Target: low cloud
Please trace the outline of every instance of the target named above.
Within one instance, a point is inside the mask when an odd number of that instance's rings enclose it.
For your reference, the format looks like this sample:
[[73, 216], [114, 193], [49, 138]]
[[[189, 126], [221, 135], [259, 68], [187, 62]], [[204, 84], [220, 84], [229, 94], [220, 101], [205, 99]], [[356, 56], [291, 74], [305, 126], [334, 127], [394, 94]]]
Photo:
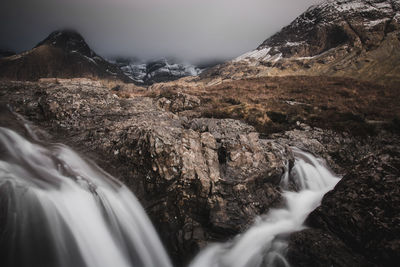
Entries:
[[165, 56], [177, 57], [190, 62], [218, 59], [228, 59], [239, 55], [258, 46], [261, 42], [287, 24], [313, 4], [320, 2], [316, 0], [185, 0], [59, 0], [2, 0], [0, 11], [0, 47], [13, 49], [19, 51], [29, 49], [48, 35], [51, 31], [62, 28], [73, 28], [81, 32], [91, 47], [100, 54], [107, 57], [116, 56], [133, 56], [145, 59], [149, 59]]

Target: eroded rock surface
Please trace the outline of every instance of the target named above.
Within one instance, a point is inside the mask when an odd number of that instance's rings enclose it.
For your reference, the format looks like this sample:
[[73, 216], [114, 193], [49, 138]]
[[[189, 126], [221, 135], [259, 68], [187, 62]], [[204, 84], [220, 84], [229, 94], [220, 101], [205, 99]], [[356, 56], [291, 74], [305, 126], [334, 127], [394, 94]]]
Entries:
[[[165, 244], [177, 265], [182, 265], [192, 258], [197, 251], [211, 241], [223, 241], [248, 228], [256, 216], [282, 204], [279, 184], [282, 174], [292, 166], [293, 158], [290, 146], [301, 148], [325, 159], [327, 163], [335, 172], [344, 176], [334, 190], [325, 196], [321, 206], [311, 214], [306, 223], [313, 228], [291, 235], [288, 256], [293, 266], [310, 266], [311, 262], [317, 266], [391, 266], [398, 261], [399, 249], [399, 156], [400, 146], [397, 132], [382, 129], [373, 135], [355, 136], [346, 131], [340, 132], [329, 129], [311, 127], [299, 122], [293, 130], [262, 136], [251, 126], [237, 120], [229, 119], [201, 118], [201, 114], [185, 117], [186, 96], [168, 99], [181, 104], [175, 113], [167, 111], [170, 106], [160, 105], [159, 98], [138, 97], [123, 99], [98, 83], [62, 80], [56, 83], [0, 82], [0, 98], [2, 103], [10, 105], [13, 110], [52, 134], [51, 140], [70, 144], [89, 156], [110, 172], [119, 178], [133, 190], [145, 207], [156, 226]], [[5, 113], [0, 117], [1, 125], [15, 126]], [[41, 134], [42, 138], [48, 138], [46, 134]]]
[[287, 147], [271, 140], [261, 140], [253, 127], [232, 119], [187, 119], [165, 111], [153, 99], [142, 97], [131, 99], [120, 99], [106, 88], [85, 83], [72, 83], [64, 82], [63, 84], [41, 83], [5, 83], [1, 85], [1, 100], [12, 106], [16, 112], [25, 116], [30, 120], [46, 129], [53, 135], [55, 140], [69, 143], [89, 155], [111, 172], [118, 175], [137, 195], [146, 208], [171, 254], [178, 260], [184, 261], [189, 258], [210, 240], [223, 240], [246, 229], [256, 216], [265, 212], [271, 207], [279, 204], [281, 199], [279, 184], [280, 178], [293, 157]]
[[293, 234], [290, 239], [288, 256], [293, 266], [396, 266], [399, 261], [400, 251], [400, 200], [399, 196], [400, 172], [400, 143], [397, 135], [384, 131], [375, 136], [361, 138], [352, 136], [346, 133], [337, 133], [301, 125], [302, 129], [298, 129], [274, 136], [278, 142], [308, 150], [317, 155], [324, 157], [332, 168], [343, 177], [334, 190], [326, 194], [320, 207], [311, 213], [305, 224], [313, 228]]

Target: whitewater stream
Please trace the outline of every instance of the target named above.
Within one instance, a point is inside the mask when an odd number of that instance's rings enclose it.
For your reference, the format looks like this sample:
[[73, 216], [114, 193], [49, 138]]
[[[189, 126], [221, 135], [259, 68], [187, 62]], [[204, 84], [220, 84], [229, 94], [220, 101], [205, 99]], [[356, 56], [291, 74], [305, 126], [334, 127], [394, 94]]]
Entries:
[[2, 256], [0, 266], [5, 267], [151, 267], [171, 267], [170, 261], [149, 219], [138, 201], [129, 189], [91, 162], [82, 158], [70, 148], [59, 144], [43, 146], [37, 143], [32, 143], [13, 131], [0, 127], [0, 227], [1, 231], [0, 248]]
[[[284, 256], [287, 245], [287, 237], [290, 233], [301, 230], [305, 228], [303, 224], [308, 214], [319, 206], [324, 195], [334, 187], [339, 180], [331, 171], [327, 169], [323, 160], [316, 158], [312, 155], [293, 147], [292, 148], [295, 158], [294, 166], [290, 172], [286, 172], [280, 184], [284, 190], [283, 196], [286, 203], [285, 206], [279, 209], [273, 209], [265, 215], [257, 219], [255, 224], [242, 234], [238, 236], [231, 242], [211, 245], [204, 250], [195, 258], [190, 267], [271, 267], [289, 267], [290, 265], [287, 261]], [[288, 190], [293, 187], [298, 190], [292, 191]]]
[[[136, 198], [127, 188], [92, 162], [81, 157], [71, 149], [61, 144], [45, 145], [39, 142], [31, 142], [13, 131], [0, 127], [0, 249], [2, 256], [0, 266], [11, 267], [170, 267], [171, 263], [148, 217]], [[272, 210], [267, 214], [258, 218], [253, 226], [247, 231], [228, 242], [208, 246], [191, 262], [190, 267], [231, 267], [290, 266], [284, 257], [288, 234], [305, 228], [303, 223], [307, 215], [319, 205], [324, 194], [333, 188], [339, 179], [326, 168], [324, 162], [301, 150], [292, 147], [295, 158], [295, 164], [291, 171], [286, 173], [281, 182], [285, 203], [284, 207]], [[290, 192], [289, 188], [298, 188]]]

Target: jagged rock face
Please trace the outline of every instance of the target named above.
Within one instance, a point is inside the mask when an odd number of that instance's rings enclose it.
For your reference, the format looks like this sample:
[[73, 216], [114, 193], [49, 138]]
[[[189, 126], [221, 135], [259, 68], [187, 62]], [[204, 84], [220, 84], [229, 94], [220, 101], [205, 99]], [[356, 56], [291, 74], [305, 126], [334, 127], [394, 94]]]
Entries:
[[359, 161], [354, 170], [346, 174], [336, 188], [325, 197], [321, 206], [311, 213], [307, 221], [310, 226], [328, 231], [341, 238], [351, 248], [359, 253], [364, 254], [367, 259], [379, 266], [395, 266], [400, 260], [400, 216], [400, 191], [399, 187], [400, 179], [400, 158], [398, 141], [389, 145], [383, 145], [379, 152], [367, 155]]
[[31, 50], [12, 56], [6, 58], [0, 59], [0, 79], [17, 80], [28, 80], [33, 81], [42, 78], [101, 78], [115, 80], [122, 80], [128, 82], [132, 82], [118, 67], [102, 58], [92, 51], [83, 38], [79, 33], [72, 31], [57, 31], [52, 33], [44, 40]]
[[320, 206], [310, 214], [306, 221], [306, 225], [312, 228], [291, 235], [288, 250], [288, 257], [292, 266], [396, 266], [399, 260], [400, 250], [399, 228], [400, 222], [400, 194], [398, 185], [400, 181], [400, 143], [396, 137], [384, 132], [376, 136], [365, 138], [356, 138], [344, 133], [337, 133], [306, 127], [302, 131], [296, 130], [274, 135], [274, 139], [286, 144], [301, 147], [326, 158], [329, 164], [336, 172], [345, 174], [334, 190], [326, 194]]
[[320, 267], [332, 266], [339, 267], [347, 267], [351, 266], [368, 267], [377, 266], [367, 260], [361, 255], [348, 248], [344, 242], [339, 238], [327, 232], [316, 229], [307, 229], [291, 235], [289, 243], [290, 250], [289, 251], [288, 258], [292, 266], [301, 267], [311, 266]]
[[[108, 170], [115, 174], [136, 193], [150, 215], [173, 258], [180, 264], [190, 259], [202, 247], [210, 241], [223, 240], [231, 237], [247, 228], [257, 215], [265, 213], [272, 207], [280, 204], [281, 194], [279, 187], [280, 178], [293, 160], [293, 156], [286, 146], [270, 140], [260, 139], [253, 127], [232, 119], [189, 119], [175, 115], [158, 107], [157, 101], [149, 98], [121, 99], [114, 95], [107, 89], [96, 84], [76, 83], [72, 81], [58, 84], [42, 83], [20, 83], [2, 84], [0, 92], [1, 99], [14, 107], [16, 112], [22, 114], [39, 125], [49, 130], [64, 142], [79, 148], [89, 155], [94, 153], [97, 161]], [[189, 104], [180, 108], [190, 108]]]
[[329, 0], [310, 8], [282, 30], [266, 40], [255, 50], [245, 54], [228, 63], [205, 72], [201, 77], [206, 78], [239, 79], [245, 77], [296, 75], [324, 75], [349, 77], [391, 85], [396, 85], [400, 80], [400, 70], [398, 66], [400, 59], [400, 1], [396, 0], [376, 0], [372, 1], [350, 0], [341, 0], [337, 1]]
[[310, 57], [318, 55], [330, 49], [346, 44], [352, 47], [371, 49], [379, 45], [387, 33], [395, 30], [399, 28], [400, 8], [400, 1], [393, 1], [389, 0], [385, 1], [379, 0], [371, 1], [349, 0], [327, 1], [319, 5], [313, 6], [300, 16], [288, 26], [262, 43], [256, 50], [270, 49], [269, 54], [272, 55], [281, 53], [283, 57]]
[[126, 75], [136, 82], [148, 85], [155, 83], [171, 81], [179, 79], [183, 77], [191, 76], [195, 76], [201, 73], [201, 69], [195, 66], [190, 64], [178, 63], [172, 63], [165, 59], [158, 60], [146, 63], [134, 62], [127, 61], [125, 60], [117, 62], [118, 65], [124, 73]]
[[[61, 141], [73, 146], [94, 159], [104, 168], [119, 178], [134, 191], [146, 208], [177, 265], [182, 265], [209, 241], [223, 241], [246, 229], [256, 216], [282, 204], [279, 181], [284, 171], [292, 167], [293, 157], [288, 147], [295, 146], [324, 158], [332, 169], [345, 176], [335, 189], [324, 198], [322, 206], [312, 213], [307, 222], [313, 228], [296, 233], [290, 237], [288, 256], [293, 266], [391, 266], [391, 261], [398, 261], [399, 249], [399, 209], [398, 190], [400, 147], [398, 133], [385, 131], [371, 137], [356, 137], [348, 133], [310, 127], [300, 123], [296, 129], [271, 135], [265, 140], [251, 126], [236, 120], [186, 117], [179, 114], [199, 103], [194, 96], [190, 97], [184, 94], [168, 99], [171, 103], [167, 105], [159, 98], [138, 97], [129, 99], [119, 98], [99, 83], [78, 80], [55, 83], [0, 83], [0, 99], [13, 107], [15, 111], [47, 130], [53, 135], [53, 141]], [[18, 118], [1, 111], [0, 124], [23, 131], [15, 122]], [[164, 110], [174, 110], [174, 114]]]

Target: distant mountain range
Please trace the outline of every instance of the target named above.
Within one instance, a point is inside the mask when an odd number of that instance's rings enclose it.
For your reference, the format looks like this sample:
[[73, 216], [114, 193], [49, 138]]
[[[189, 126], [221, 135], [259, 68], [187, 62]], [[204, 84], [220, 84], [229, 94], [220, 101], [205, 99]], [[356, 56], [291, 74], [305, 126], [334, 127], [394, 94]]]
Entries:
[[15, 55], [9, 51], [0, 51], [0, 78], [15, 80], [36, 80], [40, 78], [55, 77], [65, 78], [84, 77], [115, 79], [144, 85], [175, 80], [182, 77], [200, 75], [201, 79], [216, 82], [254, 77], [297, 75], [319, 75], [348, 77], [391, 85], [396, 85], [400, 83], [400, 16], [400, 0], [372, 0], [368, 1], [354, 0], [330, 0], [311, 7], [297, 18], [289, 25], [265, 41], [254, 50], [244, 54], [231, 61], [216, 66], [212, 64], [206, 68], [164, 59], [144, 63], [129, 59], [119, 59], [111, 62], [96, 54], [87, 44], [79, 33], [72, 31], [55, 31], [31, 50]]
[[127, 58], [121, 58], [109, 61], [96, 54], [88, 45], [82, 36], [77, 32], [69, 30], [53, 32], [31, 50], [18, 54], [5, 50], [0, 50], [0, 78], [14, 80], [29, 80], [33, 81], [42, 78], [71, 78], [82, 77], [112, 79], [123, 80], [121, 81], [147, 85], [159, 82], [163, 82], [175, 80], [187, 76], [195, 76], [201, 73], [201, 69], [193, 65], [181, 63], [163, 58], [145, 63]]
[[164, 58], [157, 60], [151, 61], [146, 63], [136, 60], [119, 58], [115, 60], [115, 64], [120, 67], [124, 74], [137, 83], [142, 84], [151, 84], [159, 82], [165, 82], [175, 80], [183, 77], [190, 76], [195, 76], [201, 73], [202, 69], [190, 64], [180, 63], [176, 61]]

